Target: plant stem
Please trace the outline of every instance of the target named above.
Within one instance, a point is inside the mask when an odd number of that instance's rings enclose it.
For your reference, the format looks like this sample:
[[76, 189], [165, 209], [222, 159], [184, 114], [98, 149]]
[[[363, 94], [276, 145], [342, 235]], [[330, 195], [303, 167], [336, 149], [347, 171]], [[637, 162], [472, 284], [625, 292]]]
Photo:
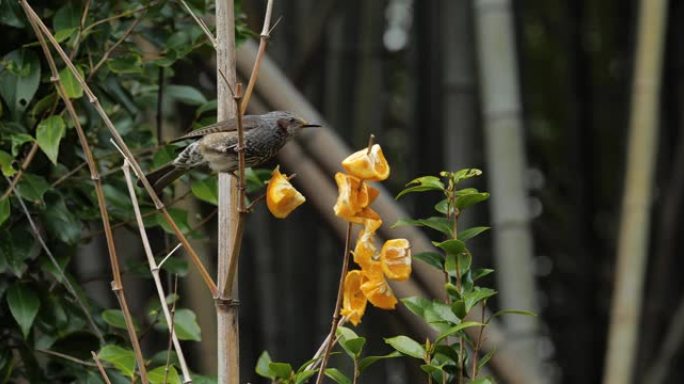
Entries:
[[359, 364], [358, 358], [356, 356], [353, 360], [354, 370], [353, 379], [353, 383], [351, 384], [357, 384], [357, 381], [360, 375]]
[[473, 352], [471, 376], [472, 379], [476, 379], [478, 374], [478, 362], [479, 352], [481, 345], [484, 333], [484, 329], [486, 325], [485, 320], [486, 304], [486, 300], [484, 300], [481, 305], [481, 323], [484, 325], [481, 325], [475, 346]]
[[270, 36], [271, 28], [270, 28], [273, 0], [268, 0], [262, 30], [260, 36], [260, 42], [257, 55], [254, 64], [243, 100], [240, 106], [239, 110], [241, 114], [244, 114], [248, 105], [257, 79], [261, 64], [263, 60]]
[[340, 313], [344, 291], [344, 281], [348, 271], [349, 263], [349, 258], [351, 238], [352, 222], [348, 223], [345, 242], [345, 250], [343, 256], [343, 261], [338, 288], [338, 292], [330, 330], [328, 337], [329, 339], [321, 362], [321, 366], [317, 377], [316, 384], [321, 384], [323, 381], [324, 373], [329, 359], [333, 344], [334, 337], [340, 320]]
[[99, 371], [99, 372], [106, 384], [111, 384], [111, 382], [107, 375], [105, 370], [97, 355], [94, 351], [91, 351], [91, 354]]

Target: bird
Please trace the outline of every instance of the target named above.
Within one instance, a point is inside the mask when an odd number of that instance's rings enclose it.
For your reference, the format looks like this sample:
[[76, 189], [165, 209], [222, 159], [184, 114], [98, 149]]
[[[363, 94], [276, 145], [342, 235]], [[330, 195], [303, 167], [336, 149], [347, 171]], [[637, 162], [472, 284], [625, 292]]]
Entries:
[[[174, 181], [192, 169], [207, 166], [214, 172], [233, 172], [239, 169], [238, 148], [237, 119], [231, 118], [190, 132], [171, 141], [171, 143], [192, 140], [177, 156], [174, 160], [146, 175], [147, 179], [157, 194]], [[290, 112], [284, 111], [273, 111], [260, 115], [246, 115], [242, 117], [242, 123], [244, 135], [245, 159], [245, 167], [252, 167], [257, 166], [273, 158], [288, 141], [303, 128], [314, 127], [320, 127], [320, 124], [311, 124], [302, 118]], [[143, 184], [139, 180], [138, 185]]]

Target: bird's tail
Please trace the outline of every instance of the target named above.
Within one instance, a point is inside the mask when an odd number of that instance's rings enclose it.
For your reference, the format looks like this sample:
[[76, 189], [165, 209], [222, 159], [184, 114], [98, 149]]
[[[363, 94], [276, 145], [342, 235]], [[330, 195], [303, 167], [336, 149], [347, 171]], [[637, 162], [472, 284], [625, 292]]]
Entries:
[[[146, 177], [149, 182], [157, 194], [161, 194], [162, 190], [167, 186], [187, 172], [187, 168], [180, 167], [172, 163], [169, 163], [147, 174]], [[139, 179], [138, 186], [142, 186], [142, 182]]]

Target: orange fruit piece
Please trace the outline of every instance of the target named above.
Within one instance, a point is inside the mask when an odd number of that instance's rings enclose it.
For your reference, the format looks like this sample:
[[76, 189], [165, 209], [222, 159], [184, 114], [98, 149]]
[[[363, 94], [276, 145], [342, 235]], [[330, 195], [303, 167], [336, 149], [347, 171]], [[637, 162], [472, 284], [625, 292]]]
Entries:
[[369, 201], [368, 189], [365, 183], [361, 179], [339, 172], [334, 176], [338, 187], [338, 198], [334, 207], [334, 211], [337, 216], [349, 220], [355, 216], [361, 210], [368, 205]]
[[374, 241], [374, 230], [371, 230], [367, 227], [359, 233], [353, 253], [354, 262], [364, 269], [368, 268], [376, 255], [378, 251]]
[[361, 179], [375, 181], [381, 181], [387, 179], [390, 173], [390, 168], [386, 160], [379, 144], [374, 144], [369, 151], [365, 148], [352, 154], [342, 161], [342, 165], [348, 173]]
[[366, 297], [360, 288], [365, 279], [365, 277], [361, 271], [357, 270], [354, 270], [347, 273], [344, 283], [343, 306], [340, 313], [351, 321], [354, 326], [359, 324], [365, 312], [367, 301]]
[[283, 174], [279, 171], [279, 167], [276, 167], [273, 172], [267, 188], [266, 197], [267, 206], [270, 212], [277, 218], [282, 219], [286, 217], [295, 209], [306, 201], [306, 199], [300, 192], [296, 190]]
[[385, 242], [380, 253], [380, 260], [383, 271], [387, 278], [395, 280], [404, 280], [408, 279], [411, 273], [411, 252], [409, 240], [399, 238], [401, 239], [392, 239]]
[[364, 270], [367, 280], [361, 284], [360, 289], [369, 301], [376, 307], [384, 309], [394, 309], [396, 305], [397, 300], [391, 288], [385, 278], [381, 270], [380, 270], [372, 264], [368, 270]]

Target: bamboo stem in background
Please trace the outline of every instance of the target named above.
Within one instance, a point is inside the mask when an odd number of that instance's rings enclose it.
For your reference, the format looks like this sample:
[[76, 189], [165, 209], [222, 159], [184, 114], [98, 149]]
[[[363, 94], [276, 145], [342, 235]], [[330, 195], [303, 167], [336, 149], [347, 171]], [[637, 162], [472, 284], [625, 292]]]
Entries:
[[618, 238], [616, 268], [608, 342], [603, 380], [603, 384], [620, 384], [633, 382], [634, 364], [638, 342], [638, 331], [642, 302], [645, 270], [648, 253], [652, 191], [654, 181], [658, 131], [663, 52], [664, 48], [667, 0], [643, 0], [640, 2], [634, 77], [633, 81], [626, 172], [620, 227]]
[[[510, 0], [476, 0], [473, 5], [480, 69], [479, 74], [486, 155], [486, 171], [491, 193], [491, 210], [494, 245], [494, 251], [500, 307], [537, 311], [539, 307], [536, 296], [533, 256], [533, 242], [530, 227], [530, 218], [526, 177], [525, 145], [518, 77], [518, 67], [513, 18]], [[529, 372], [530, 383], [545, 383], [541, 370], [541, 361], [538, 353], [539, 323], [537, 317], [509, 316], [504, 319], [506, 331], [511, 337], [505, 348], [515, 354], [520, 362], [518, 368]]]
[[[217, 90], [217, 121], [223, 121], [234, 117], [238, 114], [231, 89], [236, 89], [236, 76], [235, 67], [236, 57], [234, 11], [234, 1], [216, 0], [216, 40]], [[217, 319], [217, 342], [218, 374], [217, 378], [219, 384], [238, 384], [240, 379], [239, 366], [239, 335], [237, 290], [233, 288], [231, 297], [220, 297], [225, 287], [219, 287], [215, 296]], [[218, 271], [217, 282], [226, 284], [230, 266], [230, 258], [235, 245], [233, 240], [235, 235], [239, 218], [237, 199], [238, 192], [236, 179], [227, 173], [219, 173], [218, 238]], [[232, 283], [237, 287], [238, 281], [237, 276]]]

